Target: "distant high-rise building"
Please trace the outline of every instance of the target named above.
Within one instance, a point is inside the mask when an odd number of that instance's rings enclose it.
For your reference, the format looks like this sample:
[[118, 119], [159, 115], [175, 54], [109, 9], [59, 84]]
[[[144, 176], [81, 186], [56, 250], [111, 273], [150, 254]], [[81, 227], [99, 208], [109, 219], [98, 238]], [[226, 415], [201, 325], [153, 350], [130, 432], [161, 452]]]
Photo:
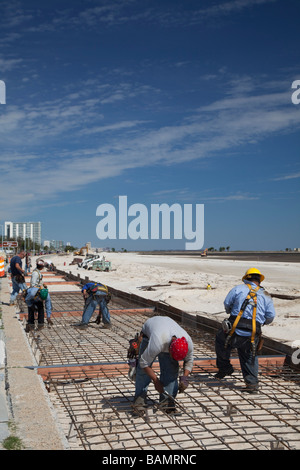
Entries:
[[64, 245], [65, 246], [63, 241], [59, 240], [51, 240], [50, 243], [50, 248], [52, 249], [59, 250], [59, 251], [64, 249]]
[[24, 240], [29, 239], [34, 243], [41, 244], [41, 222], [12, 222], [8, 221], [4, 223], [4, 235], [9, 238], [17, 240], [18, 236]]

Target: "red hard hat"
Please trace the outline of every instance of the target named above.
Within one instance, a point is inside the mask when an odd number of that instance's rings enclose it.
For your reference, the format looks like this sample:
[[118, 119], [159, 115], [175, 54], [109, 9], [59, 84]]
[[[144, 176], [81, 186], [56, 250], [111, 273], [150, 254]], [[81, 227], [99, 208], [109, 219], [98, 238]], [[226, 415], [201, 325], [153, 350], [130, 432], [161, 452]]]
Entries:
[[185, 337], [181, 337], [183, 338], [178, 338], [173, 341], [172, 342], [170, 346], [170, 352], [173, 359], [178, 361], [183, 360], [186, 356], [188, 352], [188, 345], [187, 341]]

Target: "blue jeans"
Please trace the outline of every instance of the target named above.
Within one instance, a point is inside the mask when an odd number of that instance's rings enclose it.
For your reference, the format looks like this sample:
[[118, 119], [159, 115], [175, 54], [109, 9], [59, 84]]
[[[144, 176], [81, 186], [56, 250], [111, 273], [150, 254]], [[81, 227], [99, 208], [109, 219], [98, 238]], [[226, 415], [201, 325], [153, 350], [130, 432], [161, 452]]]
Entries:
[[[165, 389], [169, 394], [175, 398], [177, 394], [178, 390], [178, 385], [179, 363], [172, 358], [169, 353], [161, 353], [158, 355], [158, 359], [160, 367], [160, 380]], [[150, 377], [144, 371], [138, 363], [136, 374], [135, 394], [134, 401], [139, 397], [146, 398], [147, 392], [148, 387], [151, 381]], [[148, 340], [144, 337], [141, 342], [140, 349], [139, 358], [146, 348], [148, 344]], [[167, 397], [163, 394], [160, 394], [160, 401], [164, 400]]]
[[89, 321], [97, 307], [99, 306], [99, 309], [102, 315], [103, 323], [105, 324], [109, 324], [110, 322], [110, 316], [109, 311], [107, 307], [106, 294], [104, 293], [98, 292], [95, 296], [91, 295], [87, 298], [82, 318], [82, 323], [87, 324], [89, 323]]
[[[217, 334], [215, 344], [217, 359], [216, 363], [220, 371], [225, 371], [231, 368], [230, 359], [231, 349], [236, 348], [238, 353], [241, 369], [245, 383], [251, 385], [258, 385], [258, 357], [252, 355], [250, 336], [241, 336], [234, 334], [227, 348], [224, 347], [227, 335], [226, 336], [222, 328]], [[259, 340], [258, 336], [256, 336], [255, 341], [256, 347]]]
[[10, 301], [11, 303], [14, 302], [20, 290], [22, 291], [25, 289], [27, 289], [27, 287], [26, 283], [18, 283], [15, 278], [16, 277], [12, 277], [12, 287], [13, 289], [10, 297]]

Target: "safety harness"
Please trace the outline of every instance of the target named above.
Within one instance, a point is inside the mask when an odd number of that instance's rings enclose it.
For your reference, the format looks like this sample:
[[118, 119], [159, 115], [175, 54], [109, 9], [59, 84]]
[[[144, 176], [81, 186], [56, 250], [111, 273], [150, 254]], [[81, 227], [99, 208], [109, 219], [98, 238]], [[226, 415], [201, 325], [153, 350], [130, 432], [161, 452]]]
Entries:
[[108, 290], [107, 286], [102, 284], [96, 283], [94, 283], [94, 285], [88, 288], [90, 289], [86, 290], [91, 294], [95, 295], [98, 291], [104, 292], [104, 293], [108, 294]]
[[40, 292], [42, 288], [43, 287], [39, 287], [33, 299], [34, 300], [36, 300], [39, 296]]
[[260, 286], [253, 288], [250, 284], [246, 284], [249, 290], [248, 294], [241, 307], [240, 311], [236, 317], [230, 331], [229, 332], [225, 342], [225, 349], [230, 342], [245, 309], [250, 302], [253, 307], [253, 311], [251, 323], [252, 329], [251, 338], [252, 356], [254, 357], [256, 352], [255, 341], [255, 337], [257, 330], [256, 316], [257, 308], [257, 292], [260, 288]]
[[38, 277], [36, 284], [37, 285], [30, 286], [33, 287], [38, 287], [40, 284], [43, 278], [43, 276], [38, 268], [36, 268], [34, 269], [32, 274], [35, 273], [37, 273]]

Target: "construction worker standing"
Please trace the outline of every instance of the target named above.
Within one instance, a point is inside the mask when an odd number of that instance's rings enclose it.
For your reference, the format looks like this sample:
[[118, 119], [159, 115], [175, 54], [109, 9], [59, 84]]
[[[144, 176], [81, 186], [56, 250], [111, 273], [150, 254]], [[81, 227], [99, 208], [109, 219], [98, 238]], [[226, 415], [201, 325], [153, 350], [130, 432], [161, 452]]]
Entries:
[[258, 363], [257, 352], [258, 346], [261, 336], [261, 327], [266, 324], [270, 324], [275, 317], [275, 311], [272, 299], [260, 285], [265, 278], [257, 268], [250, 268], [242, 278], [243, 284], [237, 286], [230, 290], [225, 299], [224, 304], [226, 312], [230, 315], [229, 319], [224, 320], [221, 328], [217, 334], [215, 343], [217, 358], [217, 366], [219, 370], [215, 377], [220, 379], [232, 374], [234, 370], [230, 362], [230, 353], [233, 348], [237, 348], [242, 372], [246, 387], [247, 392], [252, 393], [258, 391]]
[[22, 268], [22, 260], [25, 256], [25, 252], [21, 251], [20, 253], [12, 257], [10, 264], [10, 269], [12, 281], [12, 292], [10, 298], [10, 305], [14, 305], [15, 301], [20, 290], [23, 291], [26, 287], [25, 277], [25, 272]]
[[[193, 343], [187, 332], [173, 320], [167, 317], [154, 316], [146, 321], [143, 326], [139, 339], [139, 357], [136, 371], [135, 390], [135, 394], [133, 408], [134, 414], [141, 414], [145, 411], [147, 390], [152, 379], [155, 389], [160, 395], [160, 406], [168, 413], [173, 413], [176, 411], [175, 404], [175, 398], [178, 392], [183, 392], [188, 386], [188, 376], [192, 370], [193, 366]], [[159, 379], [152, 368], [152, 364], [157, 356], [160, 366], [160, 377]], [[179, 388], [178, 385], [179, 361], [184, 360], [184, 371], [179, 380]]]

